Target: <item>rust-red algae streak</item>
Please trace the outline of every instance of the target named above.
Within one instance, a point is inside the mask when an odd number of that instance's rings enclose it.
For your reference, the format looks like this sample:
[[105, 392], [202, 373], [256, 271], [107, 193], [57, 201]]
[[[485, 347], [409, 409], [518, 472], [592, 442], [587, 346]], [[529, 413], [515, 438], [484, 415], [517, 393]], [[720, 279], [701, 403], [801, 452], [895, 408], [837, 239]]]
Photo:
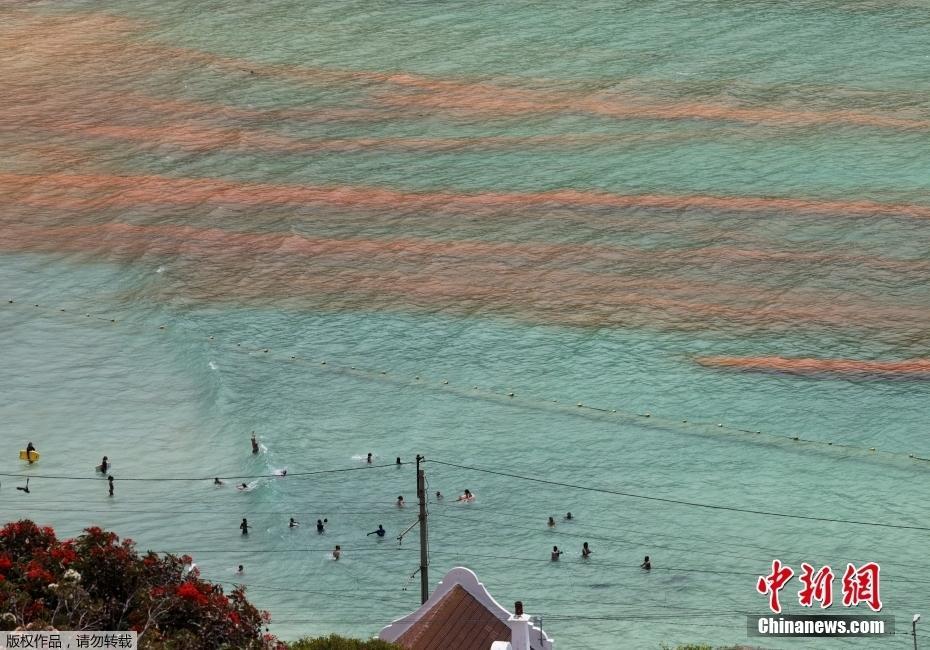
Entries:
[[442, 191], [408, 191], [385, 188], [350, 186], [315, 186], [246, 182], [206, 178], [175, 178], [155, 175], [131, 176], [56, 173], [45, 175], [0, 173], [0, 191], [15, 202], [68, 209], [116, 207], [139, 205], [192, 205], [210, 203], [248, 206], [275, 205], [324, 204], [353, 208], [387, 210], [500, 207], [509, 208], [542, 206], [588, 208], [632, 208], [670, 210], [700, 210], [734, 212], [767, 212], [848, 216], [894, 216], [930, 218], [930, 205], [882, 203], [864, 200], [851, 201], [760, 197], [733, 197], [702, 195], [619, 194], [568, 189], [539, 192], [506, 192], [462, 193]]
[[845, 359], [793, 358], [774, 356], [745, 357], [727, 356], [706, 356], [694, 358], [696, 362], [704, 366], [749, 371], [776, 372], [804, 375], [869, 375], [906, 376], [922, 378], [930, 378], [930, 359], [921, 358], [893, 361], [877, 361]]

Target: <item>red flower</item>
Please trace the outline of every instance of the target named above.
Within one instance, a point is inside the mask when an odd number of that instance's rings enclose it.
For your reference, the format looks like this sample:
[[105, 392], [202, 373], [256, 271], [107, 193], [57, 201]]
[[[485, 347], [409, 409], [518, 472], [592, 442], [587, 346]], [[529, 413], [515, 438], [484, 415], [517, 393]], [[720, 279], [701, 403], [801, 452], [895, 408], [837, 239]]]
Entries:
[[180, 598], [194, 602], [200, 605], [206, 604], [209, 600], [208, 597], [201, 593], [195, 584], [189, 581], [183, 583], [176, 588], [176, 593]]
[[11, 558], [6, 554], [2, 554], [0, 557], [0, 571], [4, 572], [7, 571], [11, 568], [13, 563]]
[[229, 611], [228, 616], [229, 620], [235, 625], [238, 626], [241, 621], [240, 617], [238, 613], [234, 611]]

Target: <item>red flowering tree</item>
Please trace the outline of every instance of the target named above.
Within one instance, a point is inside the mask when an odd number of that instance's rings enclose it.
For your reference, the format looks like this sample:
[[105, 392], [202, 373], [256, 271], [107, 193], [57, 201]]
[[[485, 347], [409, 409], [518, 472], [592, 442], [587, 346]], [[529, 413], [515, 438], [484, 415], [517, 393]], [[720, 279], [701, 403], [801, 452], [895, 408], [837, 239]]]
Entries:
[[151, 552], [139, 556], [132, 541], [95, 527], [86, 529], [83, 535], [73, 540], [58, 540], [53, 529], [25, 520], [6, 524], [0, 531], [0, 613], [0, 629], [133, 630], [139, 632], [140, 648], [155, 650], [174, 648], [197, 650], [225, 648], [261, 649], [279, 646], [272, 636], [262, 634], [262, 624], [270, 619], [268, 613], [259, 611], [245, 597], [244, 588], [236, 587], [228, 594], [220, 586], [201, 579], [197, 569], [187, 570], [192, 560], [187, 556], [160, 556]]

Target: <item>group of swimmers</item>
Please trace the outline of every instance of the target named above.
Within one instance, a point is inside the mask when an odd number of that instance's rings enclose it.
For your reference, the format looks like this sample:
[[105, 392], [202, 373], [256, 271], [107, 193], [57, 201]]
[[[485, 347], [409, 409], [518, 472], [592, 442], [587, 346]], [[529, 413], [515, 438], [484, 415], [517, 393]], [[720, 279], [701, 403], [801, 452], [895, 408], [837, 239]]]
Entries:
[[[100, 464], [96, 466], [96, 471], [101, 473], [107, 475], [108, 489], [109, 496], [114, 496], [114, 477], [107, 473], [111, 467], [107, 456], [103, 456]], [[37, 455], [38, 453], [33, 443], [29, 441], [26, 446], [26, 459], [31, 466], [35, 461], [34, 454]], [[27, 477], [25, 486], [15, 488], [18, 490], [28, 494], [30, 493], [29, 480]]]
[[[581, 558], [587, 560], [594, 552], [589, 546], [589, 542], [584, 542], [581, 551]], [[554, 545], [550, 557], [552, 561], [559, 561], [560, 557], [564, 552], [558, 548], [558, 546]], [[647, 571], [651, 570], [651, 561], [649, 556], [645, 556], [644, 561], [640, 564], [640, 568]]]
[[[547, 524], [551, 528], [555, 528], [556, 524], [554, 517], [550, 516]], [[574, 519], [574, 518], [571, 512], [567, 512], [564, 518], [566, 521], [570, 521]]]
[[[584, 542], [581, 551], [581, 555], [582, 559], [588, 559], [593, 553], [589, 546], [589, 542]], [[558, 561], [560, 557], [564, 552], [554, 545], [551, 554], [551, 561]], [[645, 556], [644, 560], [639, 567], [645, 570], [651, 570], [651, 562], [649, 556]], [[549, 515], [547, 524], [549, 528], [554, 528], [556, 525], [555, 517]], [[574, 518], [571, 512], [567, 512], [563, 519], [571, 522]]]

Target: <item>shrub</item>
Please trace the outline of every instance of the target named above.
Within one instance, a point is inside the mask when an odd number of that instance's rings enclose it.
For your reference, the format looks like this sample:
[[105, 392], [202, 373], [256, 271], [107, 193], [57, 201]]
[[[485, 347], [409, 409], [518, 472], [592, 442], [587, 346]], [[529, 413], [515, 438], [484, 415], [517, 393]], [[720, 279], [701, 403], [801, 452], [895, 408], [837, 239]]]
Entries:
[[243, 586], [236, 586], [228, 595], [220, 586], [201, 579], [197, 569], [189, 570], [191, 557], [169, 555], [161, 557], [151, 552], [139, 556], [132, 541], [95, 527], [88, 528], [78, 539], [59, 541], [51, 528], [38, 526], [30, 520], [7, 523], [0, 531], [0, 611], [6, 612], [0, 619], [0, 630], [53, 628], [67, 630], [136, 630], [139, 634], [139, 647], [149, 650], [210, 650], [222, 648], [263, 649], [285, 647], [272, 636], [262, 634], [262, 625], [270, 620], [268, 613], [259, 611], [246, 599]]

